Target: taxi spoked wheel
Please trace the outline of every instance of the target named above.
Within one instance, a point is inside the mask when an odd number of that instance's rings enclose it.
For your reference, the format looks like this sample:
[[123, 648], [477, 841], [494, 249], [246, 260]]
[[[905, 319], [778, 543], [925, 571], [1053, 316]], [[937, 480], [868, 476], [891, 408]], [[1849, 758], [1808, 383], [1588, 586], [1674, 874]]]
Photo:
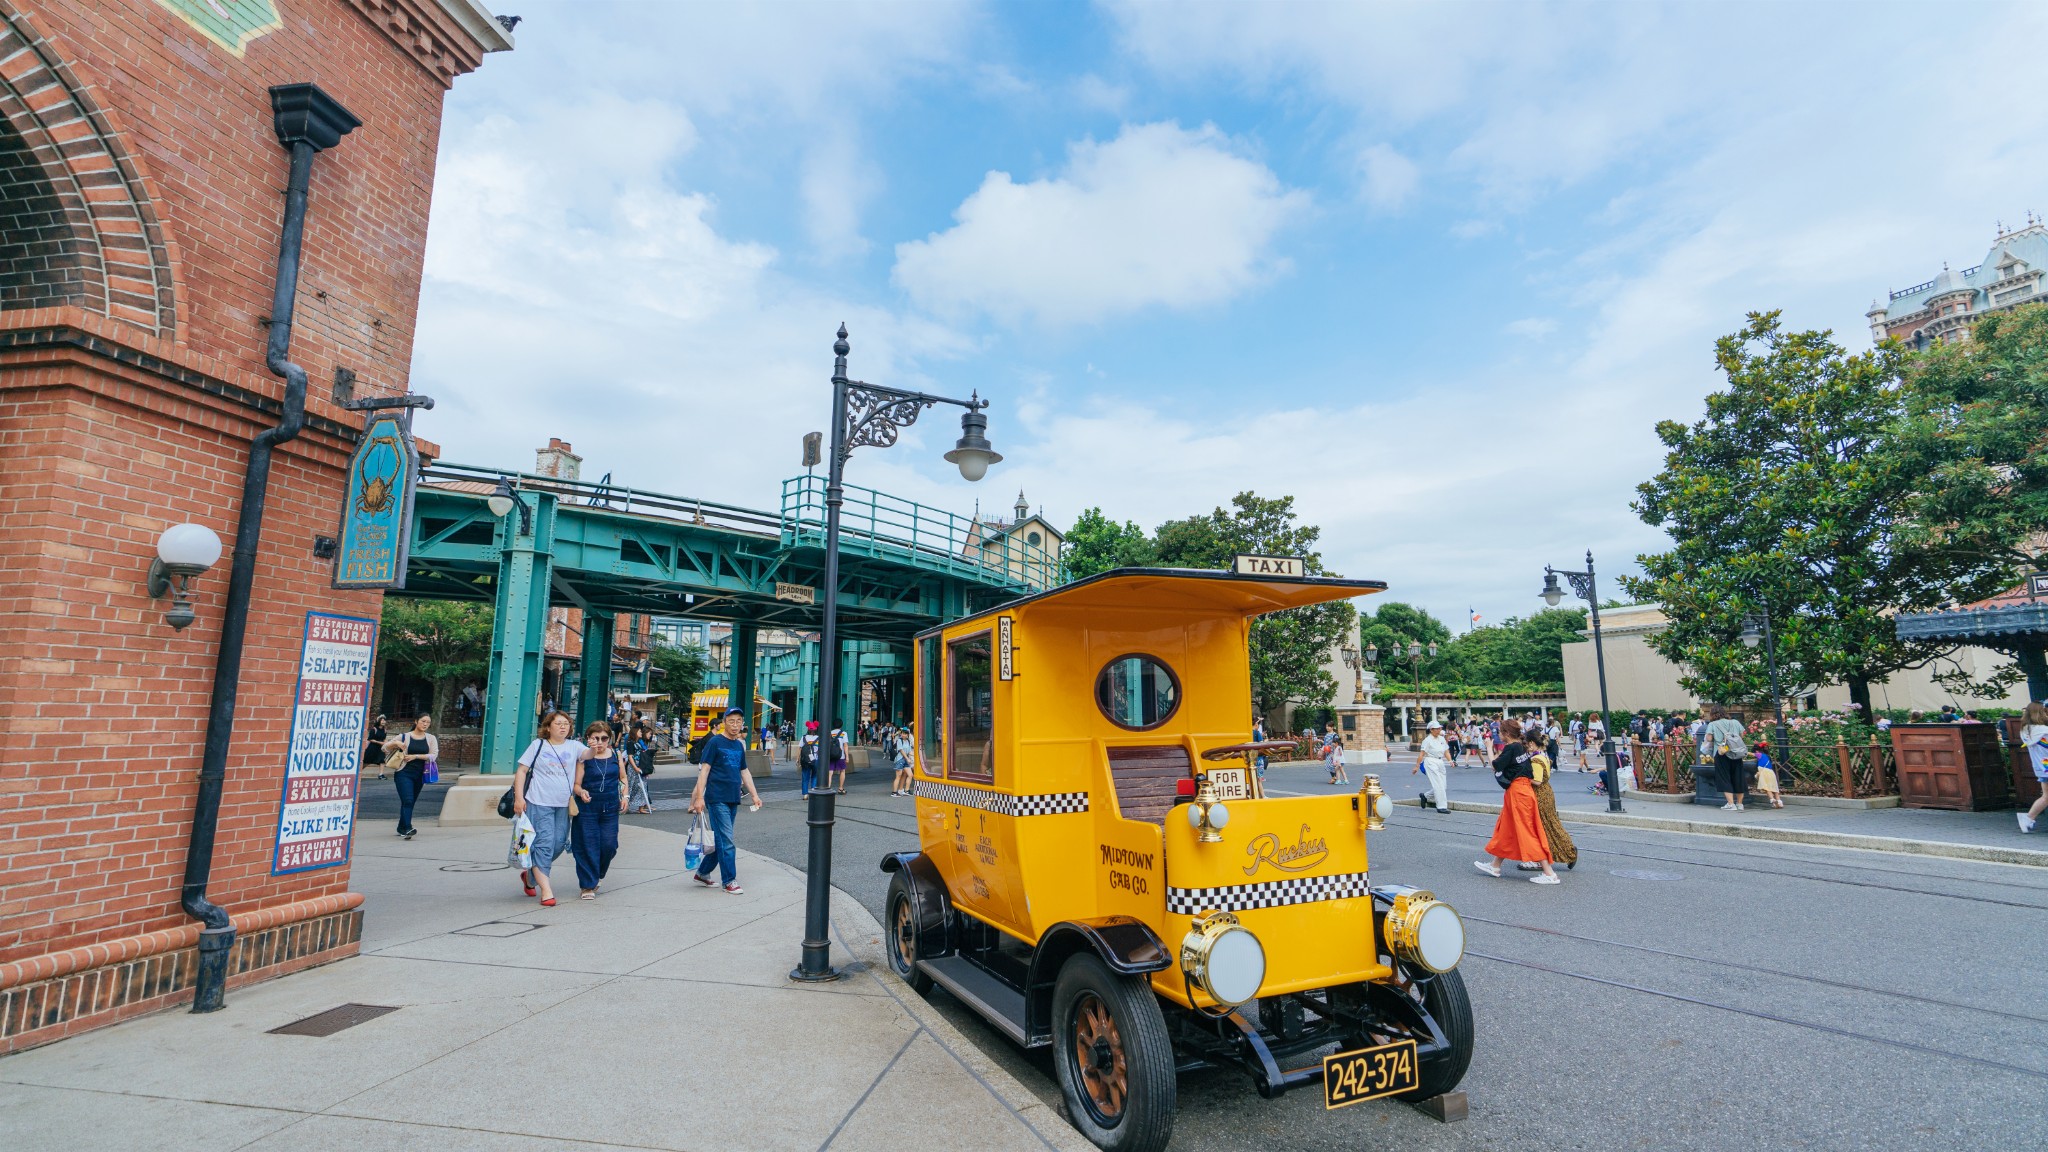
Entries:
[[1405, 1100], [1426, 1100], [1455, 1089], [1468, 1069], [1475, 1044], [1475, 1024], [1461, 972], [1454, 970], [1434, 975], [1409, 969], [1410, 977], [1424, 977], [1412, 985], [1422, 1006], [1436, 1022], [1449, 1043], [1446, 1049], [1423, 1058], [1420, 1062], [1417, 1088], [1398, 1097]]
[[916, 912], [907, 881], [898, 872], [891, 881], [885, 906], [885, 953], [891, 970], [902, 979], [919, 995], [925, 995], [933, 985], [932, 979], [915, 968]]
[[1170, 1037], [1156, 998], [1144, 978], [1113, 974], [1097, 957], [1084, 953], [1069, 959], [1061, 970], [1054, 989], [1054, 1063], [1070, 1122], [1094, 1144], [1111, 1152], [1160, 1152], [1170, 1141], [1175, 1109], [1175, 1065]]

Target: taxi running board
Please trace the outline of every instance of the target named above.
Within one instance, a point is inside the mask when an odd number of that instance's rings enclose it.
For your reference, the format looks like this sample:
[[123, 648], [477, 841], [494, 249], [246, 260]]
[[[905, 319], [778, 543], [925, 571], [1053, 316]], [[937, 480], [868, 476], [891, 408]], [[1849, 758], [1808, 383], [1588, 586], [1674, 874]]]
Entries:
[[916, 968], [986, 1019], [1020, 1046], [1027, 1048], [1050, 1046], [1050, 1036], [1031, 1036], [1028, 1030], [1025, 995], [1013, 986], [969, 959], [956, 955], [916, 961]]

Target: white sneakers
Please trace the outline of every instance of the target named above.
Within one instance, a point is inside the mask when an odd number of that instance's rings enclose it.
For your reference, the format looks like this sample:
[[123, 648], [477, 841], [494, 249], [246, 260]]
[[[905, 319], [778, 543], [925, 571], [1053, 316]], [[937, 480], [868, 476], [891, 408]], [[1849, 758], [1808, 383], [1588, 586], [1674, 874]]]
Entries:
[[1553, 874], [1540, 874], [1529, 878], [1530, 882], [1541, 885], [1556, 885], [1561, 883], [1561, 879]]
[[2029, 817], [2025, 811], [2016, 813], [2021, 833], [2031, 833], [2035, 831], [2037, 822]]
[[1719, 810], [1726, 811], [1735, 811], [1739, 810], [1737, 805], [1730, 803], [1724, 803]]
[[1496, 865], [1486, 861], [1474, 861], [1474, 867], [1483, 873], [1497, 878], [1501, 875], [1500, 868]]

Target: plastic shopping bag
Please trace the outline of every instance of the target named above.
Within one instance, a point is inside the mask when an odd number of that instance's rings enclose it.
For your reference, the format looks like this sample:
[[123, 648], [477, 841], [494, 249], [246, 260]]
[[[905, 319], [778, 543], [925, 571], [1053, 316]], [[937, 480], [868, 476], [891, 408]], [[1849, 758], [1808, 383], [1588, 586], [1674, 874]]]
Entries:
[[532, 863], [530, 852], [534, 840], [535, 830], [528, 816], [521, 812], [514, 820], [511, 845], [508, 851], [508, 865], [523, 871], [531, 867]]
[[697, 813], [686, 836], [685, 847], [685, 858], [686, 866], [693, 870], [698, 868], [706, 854], [712, 850], [713, 837], [707, 819], [703, 813]]

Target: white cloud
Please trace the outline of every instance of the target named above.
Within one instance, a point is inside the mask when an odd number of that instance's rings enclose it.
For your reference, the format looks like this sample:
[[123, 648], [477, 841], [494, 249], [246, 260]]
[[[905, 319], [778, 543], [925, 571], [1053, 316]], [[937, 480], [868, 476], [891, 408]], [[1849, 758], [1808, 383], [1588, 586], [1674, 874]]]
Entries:
[[1396, 211], [1405, 206], [1417, 190], [1421, 178], [1416, 164], [1387, 144], [1375, 144], [1360, 154], [1361, 194], [1368, 205], [1379, 211]]
[[1557, 329], [1557, 321], [1547, 317], [1529, 317], [1516, 320], [1505, 326], [1505, 330], [1508, 334], [1525, 338], [1538, 339], [1549, 335]]
[[826, 134], [804, 159], [800, 183], [806, 232], [819, 253], [829, 260], [861, 255], [870, 249], [870, 242], [861, 234], [860, 223], [863, 208], [882, 187], [881, 177], [859, 153], [855, 131], [850, 127]]
[[1185, 308], [1221, 302], [1254, 287], [1285, 267], [1271, 250], [1276, 232], [1307, 209], [1308, 195], [1287, 189], [1265, 165], [1246, 156], [1212, 126], [1190, 131], [1169, 122], [1128, 126], [1108, 144], [1086, 139], [1070, 147], [1065, 168], [1058, 175], [1018, 184], [1008, 172], [992, 171], [955, 212], [955, 227], [899, 246], [893, 277], [920, 305], [949, 316], [980, 311], [1012, 324], [1028, 320], [1061, 326], [1092, 322], [1154, 306]]

